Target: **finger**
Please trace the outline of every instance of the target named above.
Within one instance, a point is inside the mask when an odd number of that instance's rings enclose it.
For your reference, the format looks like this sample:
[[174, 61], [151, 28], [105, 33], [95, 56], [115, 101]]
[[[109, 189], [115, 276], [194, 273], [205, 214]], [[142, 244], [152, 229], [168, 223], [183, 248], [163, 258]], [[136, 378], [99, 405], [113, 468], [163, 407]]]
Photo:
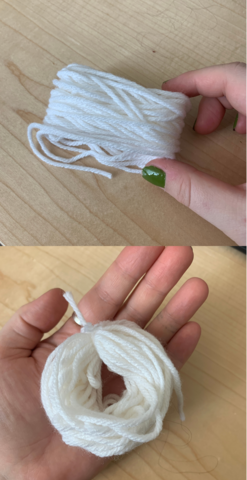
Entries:
[[162, 89], [165, 90], [177, 92], [181, 92], [190, 97], [201, 95], [208, 97], [220, 97], [225, 96], [231, 105], [240, 113], [246, 116], [246, 64], [241, 62], [235, 62], [231, 63], [212, 66], [187, 72], [167, 81], [162, 85]]
[[124, 249], [98, 282], [95, 285], [82, 299], [79, 303], [80, 308], [87, 321], [94, 323], [104, 320], [113, 318], [123, 303], [125, 299], [137, 282], [152, 266], [158, 258], [164, 249], [164, 247], [136, 247], [132, 246]]
[[220, 101], [216, 98], [207, 97], [203, 97], [200, 102], [198, 110], [198, 113], [195, 125], [194, 124], [194, 129], [197, 133], [205, 135], [215, 131], [220, 124], [223, 118], [225, 113], [225, 109]]
[[32, 351], [40, 341], [44, 333], [48, 332], [56, 326], [67, 310], [67, 303], [63, 296], [64, 290], [57, 288], [47, 292], [35, 300], [21, 307], [4, 326], [0, 333], [0, 354], [1, 358], [6, 358], [14, 356], [21, 357], [19, 356], [26, 357], [31, 355]]
[[[203, 97], [200, 102], [197, 116], [196, 121], [193, 127], [194, 131], [200, 134], [205, 135], [215, 131], [220, 124], [224, 116], [226, 108], [232, 108], [224, 97], [220, 98]], [[238, 112], [237, 119], [237, 123], [235, 120], [233, 130], [241, 134], [246, 134], [246, 117], [242, 114]], [[226, 107], [227, 103], [229, 105]]]
[[173, 247], [166, 247], [158, 259], [150, 269], [126, 303], [114, 319], [125, 319], [136, 322], [139, 326], [144, 327], [153, 315], [171, 289], [173, 288], [190, 265], [193, 259], [193, 252], [191, 247], [182, 247], [177, 246]]
[[243, 114], [239, 113], [238, 112], [237, 119], [237, 123], [234, 122], [234, 126], [233, 130], [240, 134], [246, 134], [246, 118]]
[[208, 296], [208, 286], [201, 278], [191, 278], [184, 284], [168, 303], [165, 307], [154, 319], [147, 328], [147, 331], [153, 335], [165, 346], [171, 339], [193, 316], [206, 300]]
[[166, 347], [166, 351], [169, 357], [177, 369], [180, 370], [187, 361], [191, 355], [194, 351], [197, 345], [200, 338], [201, 333], [201, 329], [200, 325], [195, 322], [189, 322], [183, 326], [171, 340]]
[[[246, 193], [243, 189], [236, 186], [229, 185], [219, 180], [188, 165], [175, 160], [167, 159], [157, 159], [148, 163], [144, 170], [151, 165], [157, 167], [164, 172], [166, 176], [164, 190], [178, 201], [224, 232], [230, 238], [240, 245], [246, 245], [245, 229], [246, 213]], [[152, 172], [150, 172], [150, 180], [148, 175], [149, 182], [152, 182]]]
[[[192, 317], [205, 301], [208, 295], [208, 286], [202, 279], [196, 278], [191, 278], [185, 283], [168, 303], [166, 306], [147, 328], [148, 332], [153, 335], [165, 346], [171, 339]], [[117, 376], [111, 372], [110, 373], [104, 365], [102, 373], [103, 385], [103, 395], [107, 395], [112, 391], [113, 385], [113, 379], [115, 379], [114, 386], [117, 390], [119, 392], [124, 390], [124, 384], [121, 377]], [[124, 318], [121, 315], [120, 318]]]
[[[225, 96], [221, 96], [223, 97], [218, 97], [218, 99], [225, 109], [233, 109], [232, 105], [229, 102]], [[204, 96], [203, 98], [205, 98]]]
[[[91, 290], [82, 298], [78, 305], [86, 321], [94, 324], [104, 320], [111, 319], [114, 317], [126, 298], [142, 275], [148, 271], [164, 249], [164, 247], [134, 247], [125, 247], [117, 258]], [[79, 331], [79, 327], [71, 317], [63, 326], [62, 328], [52, 335], [49, 339], [49, 343], [56, 345], [60, 344], [68, 336]]]

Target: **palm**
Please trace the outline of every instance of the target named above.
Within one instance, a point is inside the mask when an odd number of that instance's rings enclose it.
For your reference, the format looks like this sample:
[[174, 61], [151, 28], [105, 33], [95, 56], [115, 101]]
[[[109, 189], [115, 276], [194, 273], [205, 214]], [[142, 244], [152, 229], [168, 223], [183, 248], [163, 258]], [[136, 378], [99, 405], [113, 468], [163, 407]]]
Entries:
[[[48, 355], [71, 334], [78, 332], [79, 328], [71, 317], [61, 329], [47, 339], [38, 343], [35, 348], [29, 350], [29, 356], [24, 356], [23, 349], [13, 355], [2, 358], [1, 391], [6, 393], [0, 399], [1, 409], [8, 419], [0, 430], [0, 443], [4, 446], [2, 454], [16, 464], [16, 471], [20, 471], [27, 480], [31, 478], [60, 480], [70, 478], [72, 473], [75, 480], [91, 479], [109, 460], [95, 457], [79, 448], [69, 447], [63, 443], [60, 436], [50, 424], [40, 402], [40, 378]], [[149, 258], [143, 256], [144, 249], [140, 247], [135, 253], [139, 257], [139, 268], [135, 261], [134, 272], [124, 272], [121, 267], [118, 274], [120, 287], [122, 282], [122, 296], [120, 288], [116, 292], [116, 273], [114, 269], [119, 269], [115, 262], [91, 291], [84, 296], [79, 305], [87, 321], [95, 322], [106, 319], [124, 318], [137, 322], [144, 327], [163, 300], [167, 292], [178, 280], [193, 259], [188, 247], [177, 247], [177, 252], [169, 246], [164, 252], [158, 247], [149, 247]], [[201, 279], [190, 279], [179, 291], [156, 318], [148, 328], [166, 347], [167, 352], [177, 368], [180, 368], [194, 350], [200, 335], [200, 328], [196, 323], [186, 323], [207, 297], [207, 287]], [[28, 311], [27, 317], [31, 317], [30, 310], [35, 302], [39, 302], [37, 310], [43, 316], [42, 307], [46, 313], [50, 311], [50, 318], [46, 317], [45, 323], [50, 326], [49, 331], [60, 319], [65, 312], [67, 305], [60, 289], [51, 291], [25, 307]], [[122, 379], [102, 368], [103, 394], [112, 392], [120, 394], [124, 387]], [[170, 285], [164, 285], [162, 295], [162, 283], [157, 273], [160, 269], [162, 261], [171, 268]], [[141, 282], [124, 305], [120, 306], [140, 276], [148, 270], [145, 280]], [[131, 254], [127, 247], [120, 255], [124, 264], [124, 255]], [[20, 435], [10, 435], [13, 430]], [[159, 282], [155, 285], [154, 278]], [[45, 298], [49, 293], [49, 299]]]
[[[40, 377], [46, 360], [49, 354], [55, 348], [43, 341], [35, 350], [32, 357], [18, 359], [12, 362], [6, 362], [5, 369], [6, 374], [2, 380], [1, 390], [5, 392], [5, 401], [1, 403], [1, 411], [8, 417], [9, 408], [11, 408], [11, 418], [5, 427], [8, 432], [14, 427], [14, 432], [21, 432], [21, 435], [14, 435], [9, 439], [7, 448], [14, 460], [20, 464], [23, 477], [29, 480], [29, 477], [41, 480], [49, 478], [62, 480], [72, 478], [72, 471], [74, 479], [81, 478], [82, 467], [82, 449], [72, 448], [63, 443], [61, 437], [53, 428], [49, 422], [44, 410], [40, 406]], [[88, 467], [89, 457], [83, 460], [83, 466], [87, 473]], [[29, 467], [30, 461], [34, 466], [30, 476]], [[8, 373], [8, 363], [11, 370]]]

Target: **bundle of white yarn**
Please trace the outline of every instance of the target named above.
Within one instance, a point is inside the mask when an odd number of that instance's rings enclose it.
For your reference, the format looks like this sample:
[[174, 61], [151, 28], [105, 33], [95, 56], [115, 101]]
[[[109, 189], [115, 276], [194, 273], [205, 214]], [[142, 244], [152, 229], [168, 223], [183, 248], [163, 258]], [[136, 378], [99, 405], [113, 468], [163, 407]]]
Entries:
[[[82, 325], [81, 332], [71, 336], [53, 351], [48, 358], [41, 377], [41, 397], [43, 405], [52, 425], [59, 431], [65, 444], [80, 447], [100, 457], [119, 455], [129, 451], [141, 444], [156, 438], [162, 430], [162, 423], [168, 409], [173, 387], [177, 393], [180, 418], [184, 421], [183, 398], [179, 374], [160, 343], [157, 339], [134, 323], [126, 320], [106, 321], [93, 325], [85, 321], [71, 294], [67, 292], [64, 296], [76, 313], [78, 322]], [[106, 364], [109, 370], [123, 377], [126, 389], [121, 397], [115, 394], [111, 394], [102, 399], [102, 388], [101, 371], [102, 361]]]
[[[184, 119], [191, 106], [190, 99], [182, 93], [165, 91], [156, 89], [148, 89], [129, 80], [79, 64], [70, 64], [57, 73], [59, 80], [55, 79], [53, 83], [56, 88], [51, 91], [49, 104], [43, 124], [33, 123], [28, 126], [28, 138], [31, 148], [38, 158], [51, 165], [66, 168], [91, 172], [112, 178], [112, 173], [103, 170], [73, 163], [92, 155], [96, 160], [102, 164], [124, 170], [133, 173], [141, 173], [142, 168], [152, 159], [165, 157], [175, 159], [175, 153], [180, 150], [180, 137], [184, 124]], [[75, 154], [70, 159], [54, 154], [45, 143], [46, 139], [55, 146]], [[34, 143], [32, 133], [37, 128], [36, 138], [41, 150]]]

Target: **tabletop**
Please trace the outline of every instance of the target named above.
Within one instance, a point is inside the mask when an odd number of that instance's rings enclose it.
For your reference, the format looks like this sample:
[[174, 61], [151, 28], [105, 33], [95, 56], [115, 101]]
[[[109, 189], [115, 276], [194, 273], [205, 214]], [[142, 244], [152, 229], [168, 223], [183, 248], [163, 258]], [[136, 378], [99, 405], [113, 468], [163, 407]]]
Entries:
[[[70, 171], [49, 166], [33, 155], [27, 139], [27, 126], [32, 122], [42, 123], [47, 107], [53, 80], [60, 69], [71, 63], [79, 63], [129, 79], [149, 88], [161, 88], [162, 82], [187, 71], [213, 65], [245, 60], [245, 0], [219, 2], [212, 0], [183, 0], [134, 1], [115, 2], [111, 0], [77, 0], [73, 2], [58, 0], [0, 0], [0, 80], [1, 84], [0, 107], [0, 241], [5, 245], [229, 245], [234, 243], [220, 231], [158, 188], [143, 180], [142, 176], [111, 168], [113, 180], [87, 172]], [[199, 135], [192, 130], [201, 96], [191, 99], [192, 107], [185, 120], [185, 125], [181, 138], [181, 149], [177, 159], [232, 185], [245, 183], [245, 137], [232, 131], [236, 111], [228, 110], [221, 124], [216, 131], [206, 136]], [[85, 160], [86, 165], [99, 166], [94, 158]]]
[[[162, 433], [157, 439], [136, 449], [130, 453], [116, 459], [101, 473], [95, 478], [99, 480], [141, 480], [145, 479], [160, 480], [220, 480], [245, 479], [245, 288], [245, 258], [244, 254], [229, 247], [194, 247], [194, 261], [182, 278], [163, 302], [163, 306], [187, 279], [193, 277], [202, 277], [209, 285], [209, 297], [202, 307], [192, 318], [202, 326], [202, 334], [197, 348], [181, 371], [181, 377], [185, 402], [185, 422], [181, 424], [174, 399], [166, 416]], [[36, 298], [51, 288], [57, 287], [72, 291], [77, 302], [88, 291], [100, 277], [122, 249], [121, 247], [16, 247], [0, 248], [0, 326], [4, 325], [14, 311], [24, 304]], [[71, 312], [67, 313], [55, 329], [60, 328]]]

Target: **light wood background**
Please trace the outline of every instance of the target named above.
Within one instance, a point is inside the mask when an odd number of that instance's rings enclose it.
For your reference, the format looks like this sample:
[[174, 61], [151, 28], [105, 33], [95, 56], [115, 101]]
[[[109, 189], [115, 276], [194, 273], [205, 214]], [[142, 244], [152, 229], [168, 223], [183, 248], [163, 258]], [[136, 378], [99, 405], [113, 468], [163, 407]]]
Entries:
[[[115, 461], [97, 476], [97, 480], [192, 480], [245, 480], [245, 255], [229, 247], [194, 247], [194, 262], [164, 302], [165, 304], [187, 279], [195, 276], [203, 278], [208, 284], [210, 292], [206, 302], [193, 318], [202, 326], [202, 335], [198, 346], [181, 372], [185, 405], [186, 420], [182, 426], [177, 411], [175, 398], [165, 419], [163, 432], [158, 439], [140, 447]], [[1, 326], [7, 321], [13, 312], [23, 304], [32, 300], [51, 288], [58, 287], [74, 292], [76, 301], [89, 290], [121, 251], [122, 247], [0, 247], [0, 322]], [[68, 318], [68, 313], [59, 325]]]
[[[112, 169], [115, 178], [111, 180], [89, 173], [73, 172], [49, 166], [34, 156], [29, 147], [26, 133], [28, 124], [34, 121], [43, 122], [53, 82], [58, 70], [70, 63], [85, 64], [135, 81], [147, 87], [160, 88], [163, 81], [174, 77], [184, 72], [212, 65], [245, 60], [245, 0], [227, 0], [223, 2], [212, 0], [141, 0], [114, 1], [110, 0], [0, 0], [0, 189], [0, 242], [6, 245], [151, 245], [159, 244], [190, 245], [225, 245], [234, 244], [224, 234], [156, 187], [143, 180], [141, 176]], [[192, 99], [192, 109], [187, 116], [178, 159], [231, 184], [239, 184], [245, 182], [245, 137], [232, 131], [236, 111], [228, 111], [220, 127], [210, 135], [200, 137], [192, 129], [201, 97]], [[93, 159], [87, 161], [96, 166], [97, 162]]]

